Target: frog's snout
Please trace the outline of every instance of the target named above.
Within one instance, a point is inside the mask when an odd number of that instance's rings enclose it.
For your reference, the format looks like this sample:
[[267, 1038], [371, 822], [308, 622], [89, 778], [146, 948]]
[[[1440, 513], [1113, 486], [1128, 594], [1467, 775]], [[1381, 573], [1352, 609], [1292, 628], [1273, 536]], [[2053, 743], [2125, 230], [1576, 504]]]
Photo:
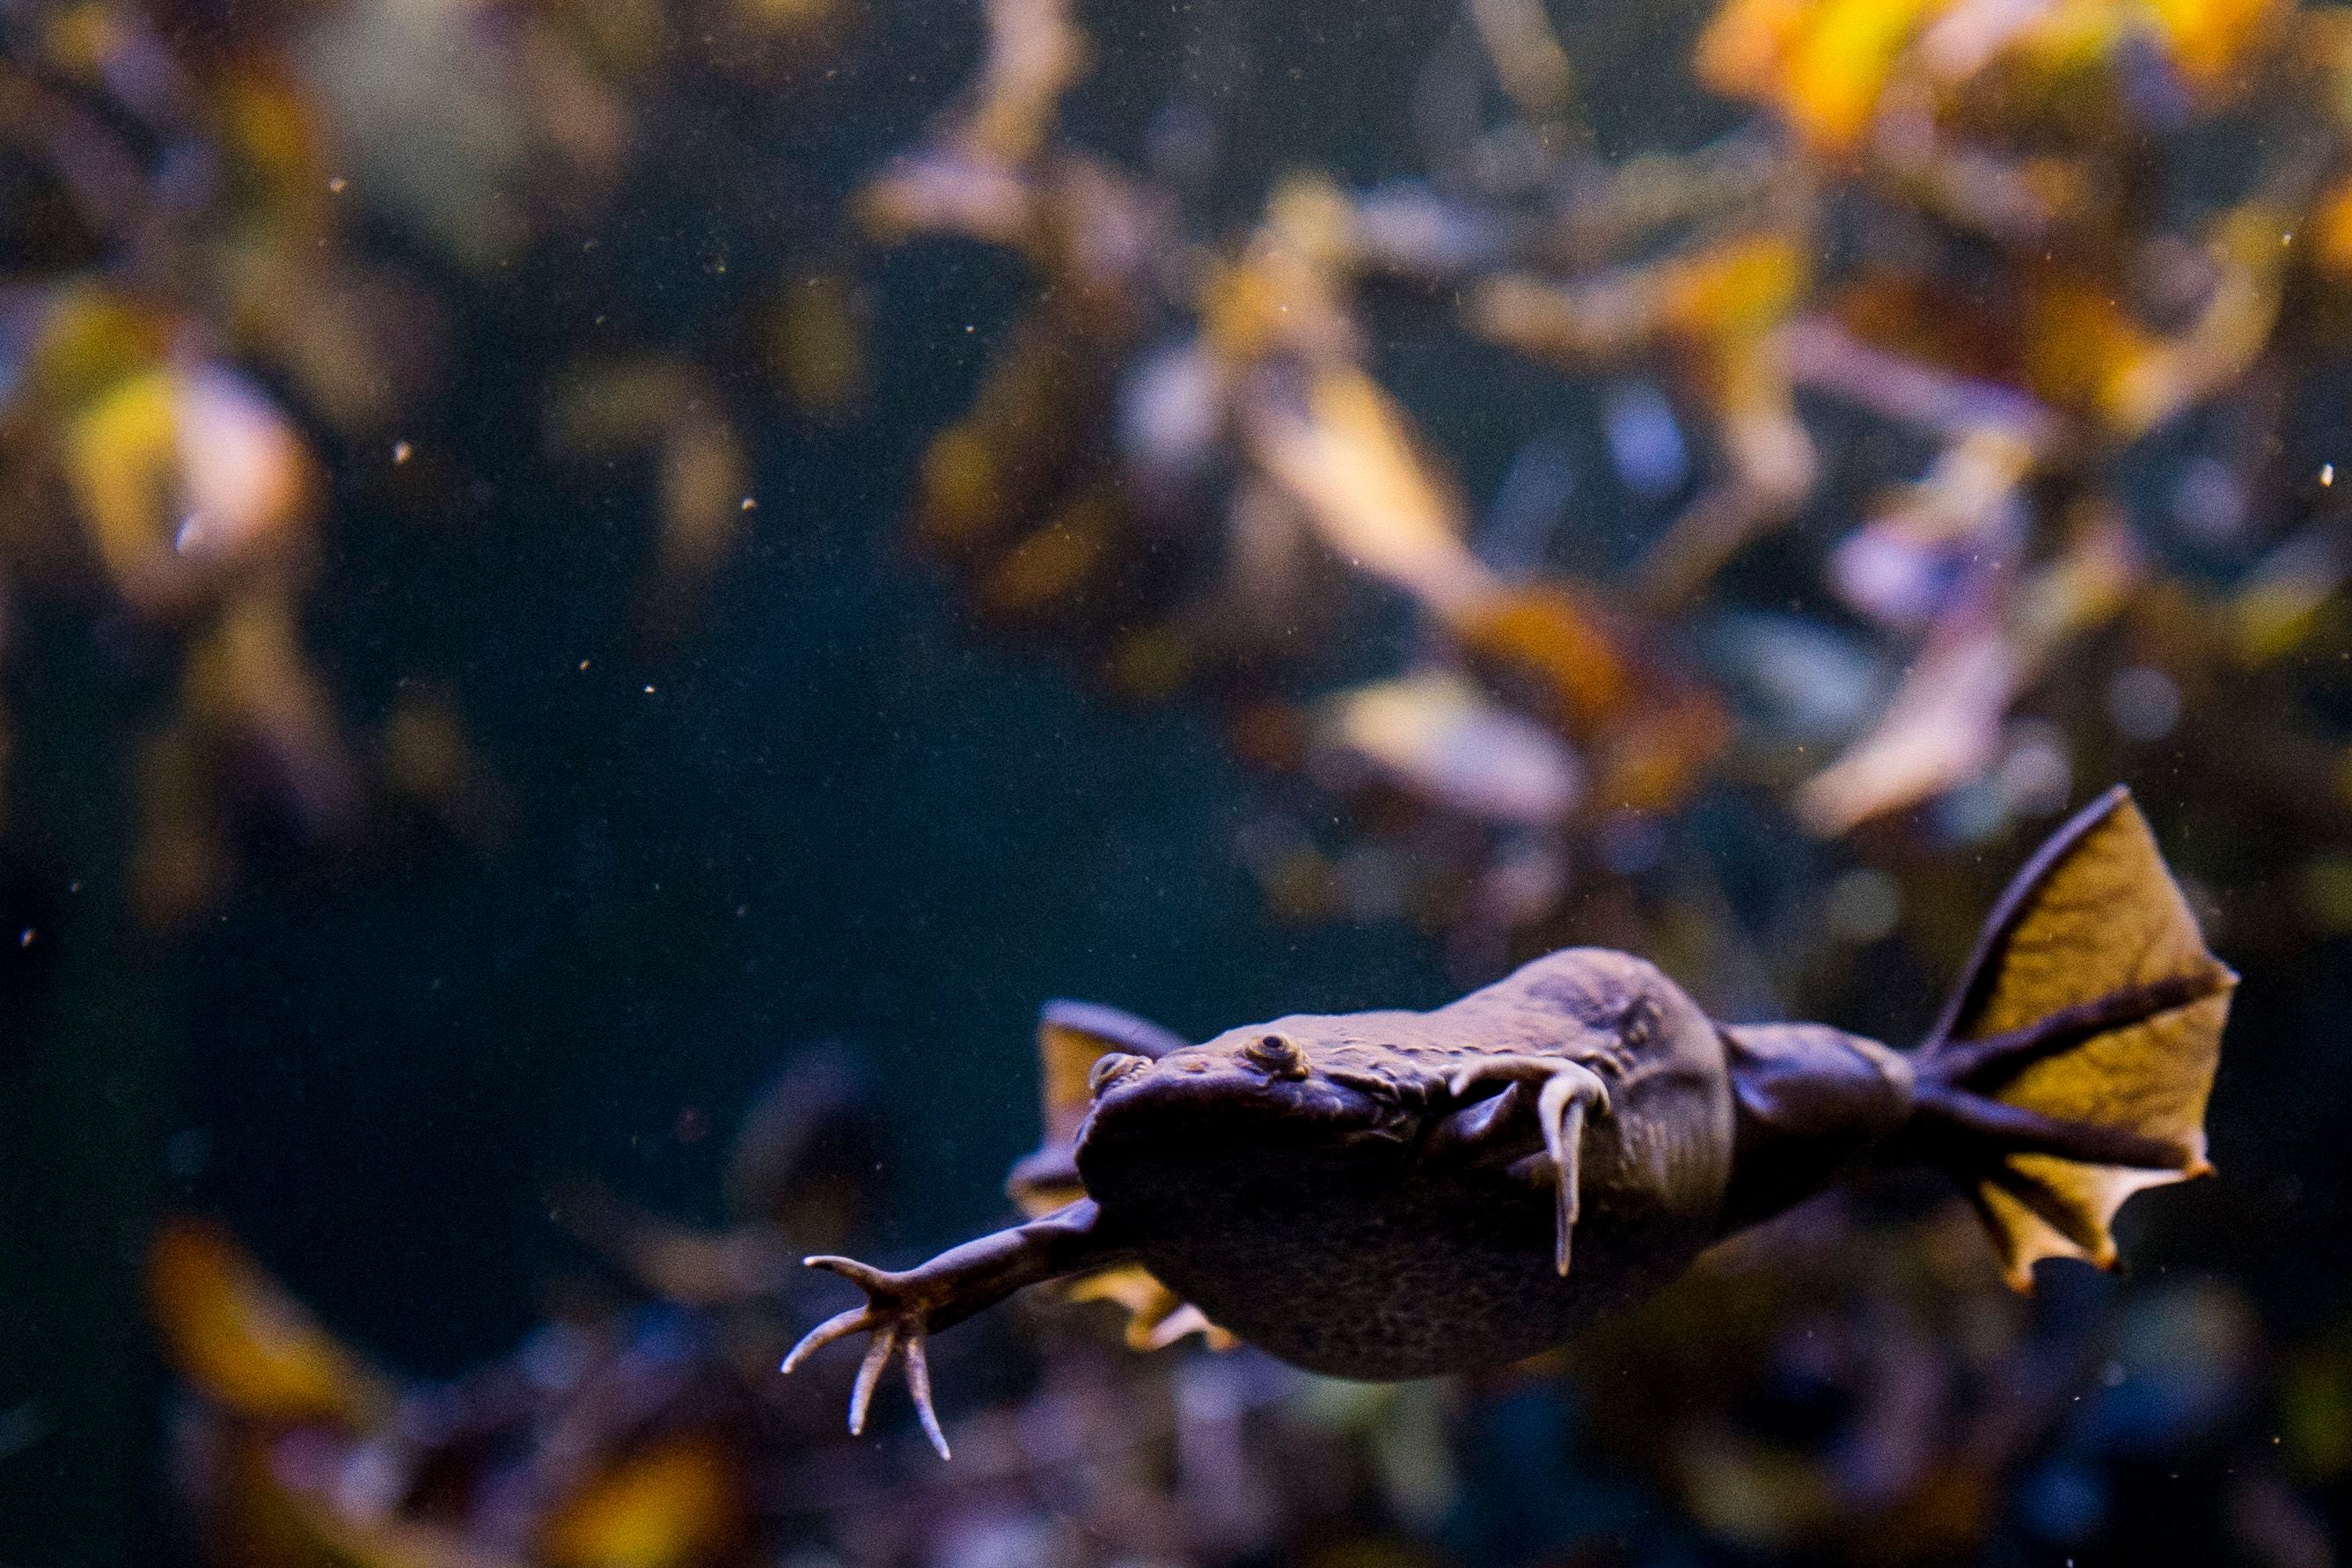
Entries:
[[1121, 1052], [1109, 1052], [1098, 1058], [1091, 1068], [1088, 1082], [1090, 1098], [1098, 1100], [1107, 1089], [1118, 1082], [1150, 1067], [1150, 1059], [1139, 1055]]
[[1193, 1135], [1217, 1127], [1236, 1131], [1246, 1126], [1271, 1134], [1385, 1131], [1394, 1117], [1382, 1097], [1314, 1071], [1304, 1047], [1286, 1037], [1268, 1032], [1229, 1052], [1176, 1053], [1154, 1062], [1132, 1056], [1108, 1055], [1096, 1064], [1091, 1080], [1094, 1102], [1090, 1121], [1095, 1136]]

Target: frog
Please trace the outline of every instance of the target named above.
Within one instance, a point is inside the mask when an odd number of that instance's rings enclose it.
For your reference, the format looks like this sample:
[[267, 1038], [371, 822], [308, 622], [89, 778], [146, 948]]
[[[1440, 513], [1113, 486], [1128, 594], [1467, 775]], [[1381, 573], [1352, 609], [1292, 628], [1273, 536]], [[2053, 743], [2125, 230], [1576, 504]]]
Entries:
[[928, 1340], [1024, 1289], [1056, 1281], [1128, 1308], [1130, 1344], [1153, 1349], [1196, 1332], [1337, 1378], [1381, 1383], [1475, 1371], [1534, 1356], [1659, 1290], [1711, 1247], [1873, 1166], [1925, 1163], [1948, 1174], [1977, 1206], [2011, 1285], [2023, 1289], [2045, 1257], [2116, 1265], [2112, 1217], [2135, 1191], [2210, 1173], [2203, 1121], [2236, 974], [2214, 956], [2130, 793], [2118, 785], [2075, 814], [2030, 859], [2000, 898], [1933, 1028], [1908, 1051], [1822, 1023], [1720, 1023], [1653, 963], [1612, 949], [1570, 946], [1437, 1007], [1277, 1016], [1190, 1042], [1142, 1018], [1096, 1004], [1048, 1003], [1040, 1018], [1046, 1136], [1007, 1183], [1024, 1220], [898, 1271], [829, 1254], [803, 1260], [856, 1285], [866, 1300], [810, 1329], [782, 1363], [788, 1373], [831, 1343], [870, 1335], [850, 1396], [849, 1429], [861, 1433], [883, 1373], [899, 1363], [923, 1433], [943, 1458], [951, 1452], [932, 1396]]

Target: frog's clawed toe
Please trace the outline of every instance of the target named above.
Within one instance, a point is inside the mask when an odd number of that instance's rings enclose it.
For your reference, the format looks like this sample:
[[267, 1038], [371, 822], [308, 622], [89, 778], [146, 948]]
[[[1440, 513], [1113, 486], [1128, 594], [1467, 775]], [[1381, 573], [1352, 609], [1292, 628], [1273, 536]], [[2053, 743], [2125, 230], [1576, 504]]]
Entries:
[[893, 1354], [901, 1356], [908, 1388], [925, 1435], [943, 1460], [950, 1455], [932, 1399], [926, 1346], [930, 1303], [920, 1300], [909, 1276], [889, 1273], [844, 1257], [825, 1255], [805, 1258], [804, 1265], [837, 1273], [867, 1292], [867, 1304], [834, 1316], [809, 1331], [782, 1360], [780, 1371], [788, 1374], [816, 1351], [856, 1333], [866, 1331], [873, 1336], [853, 1387], [847, 1426], [853, 1436], [862, 1433], [874, 1392]]
[[[1580, 1062], [1559, 1058], [1513, 1055], [1487, 1058], [1460, 1070], [1448, 1083], [1448, 1092], [1456, 1100], [1465, 1099], [1482, 1084], [1499, 1081], [1507, 1086], [1497, 1101], [1523, 1084], [1538, 1086], [1537, 1115], [1556, 1193], [1555, 1268], [1562, 1278], [1570, 1272], [1572, 1236], [1580, 1213], [1580, 1159], [1583, 1125], [1588, 1110], [1605, 1116], [1611, 1107], [1606, 1085], [1597, 1073]], [[1480, 1107], [1455, 1114], [1463, 1120], [1455, 1135], [1475, 1139], [1508, 1115], [1504, 1106], [1479, 1121]]]

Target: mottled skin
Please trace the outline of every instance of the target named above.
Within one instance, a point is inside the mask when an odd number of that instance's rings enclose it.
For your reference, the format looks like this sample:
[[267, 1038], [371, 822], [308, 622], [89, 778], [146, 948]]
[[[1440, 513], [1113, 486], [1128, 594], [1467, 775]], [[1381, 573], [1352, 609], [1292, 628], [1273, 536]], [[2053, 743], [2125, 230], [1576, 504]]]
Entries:
[[[1121, 1269], [1168, 1321], [1213, 1324], [1305, 1369], [1367, 1381], [1412, 1378], [1511, 1362], [1557, 1343], [1670, 1279], [1713, 1241], [1817, 1193], [1864, 1158], [1919, 1157], [2000, 1187], [2075, 1239], [2042, 1247], [2100, 1257], [2106, 1215], [2069, 1212], [2011, 1167], [2019, 1154], [2169, 1178], [2202, 1170], [2200, 1114], [2231, 974], [2204, 951], [2136, 810], [2114, 791], [2057, 834], [2010, 889], [1936, 1036], [1912, 1054], [1818, 1025], [1718, 1026], [1652, 963], [1612, 950], [1562, 950], [1441, 1008], [1277, 1017], [1191, 1045], [1105, 1008], [1049, 1009], [1046, 1024], [1094, 1059], [1083, 1121], [1016, 1169], [1013, 1191], [1034, 1218], [895, 1274], [841, 1258], [811, 1258], [861, 1285], [870, 1300], [817, 1327], [784, 1364], [855, 1331], [875, 1335], [851, 1401], [854, 1431], [891, 1356], [901, 1353], [926, 1431], [947, 1450], [929, 1398], [925, 1338], [1033, 1282]], [[2179, 937], [2171, 967], [2078, 997], [2032, 922], [2079, 905], [2102, 910], [2118, 887], [2158, 903], [2153, 929]], [[2185, 1018], [2207, 1032], [2201, 1047], [2185, 1051], [2158, 1037], [2120, 1069], [2109, 1058], [2060, 1114], [2000, 1097], [2039, 1064]], [[2051, 1007], [2023, 1026], [1968, 1037], [1996, 982], [2038, 965], [2056, 977]]]

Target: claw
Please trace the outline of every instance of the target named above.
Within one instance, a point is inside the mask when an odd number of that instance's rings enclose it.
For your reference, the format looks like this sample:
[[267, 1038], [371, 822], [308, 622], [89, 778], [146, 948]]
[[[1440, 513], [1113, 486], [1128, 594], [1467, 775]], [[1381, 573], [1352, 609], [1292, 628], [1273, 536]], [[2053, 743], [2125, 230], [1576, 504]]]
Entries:
[[906, 1374], [920, 1426], [932, 1447], [944, 1461], [951, 1457], [950, 1450], [936, 1412], [932, 1397], [924, 1332], [919, 1329], [910, 1331], [905, 1340], [904, 1355]]
[[1479, 1152], [1485, 1158], [1492, 1158], [1496, 1151], [1491, 1147], [1481, 1152], [1479, 1146], [1509, 1132], [1523, 1099], [1523, 1087], [1515, 1082], [1507, 1084], [1500, 1093], [1476, 1101], [1445, 1117], [1434, 1129], [1429, 1144], [1432, 1153], [1450, 1153], [1457, 1150]]
[[848, 1415], [848, 1430], [852, 1436], [862, 1436], [874, 1392], [895, 1348], [898, 1335], [895, 1326], [885, 1324], [876, 1327], [870, 1344], [861, 1363], [852, 1391]]
[[780, 1372], [788, 1375], [809, 1355], [841, 1339], [869, 1326], [866, 1309], [859, 1308], [840, 1313], [814, 1328], [794, 1345], [780, 1365]]
[[1448, 1082], [1449, 1092], [1459, 1100], [1482, 1082], [1500, 1079], [1510, 1085], [1540, 1083], [1537, 1110], [1556, 1188], [1555, 1269], [1563, 1278], [1570, 1272], [1572, 1233], [1580, 1215], [1580, 1155], [1584, 1120], [1590, 1108], [1606, 1115], [1610, 1101], [1605, 1083], [1588, 1066], [1567, 1058], [1525, 1056], [1487, 1058], [1462, 1069]]
[[874, 1393], [893, 1355], [902, 1354], [906, 1377], [922, 1430], [942, 1460], [951, 1455], [933, 1403], [926, 1350], [926, 1307], [907, 1299], [900, 1279], [846, 1258], [827, 1255], [806, 1258], [803, 1264], [839, 1274], [868, 1293], [868, 1304], [834, 1316], [809, 1331], [783, 1359], [779, 1371], [789, 1374], [812, 1353], [856, 1332], [870, 1331], [873, 1339], [858, 1369], [850, 1401], [847, 1427], [852, 1436], [862, 1435]]

